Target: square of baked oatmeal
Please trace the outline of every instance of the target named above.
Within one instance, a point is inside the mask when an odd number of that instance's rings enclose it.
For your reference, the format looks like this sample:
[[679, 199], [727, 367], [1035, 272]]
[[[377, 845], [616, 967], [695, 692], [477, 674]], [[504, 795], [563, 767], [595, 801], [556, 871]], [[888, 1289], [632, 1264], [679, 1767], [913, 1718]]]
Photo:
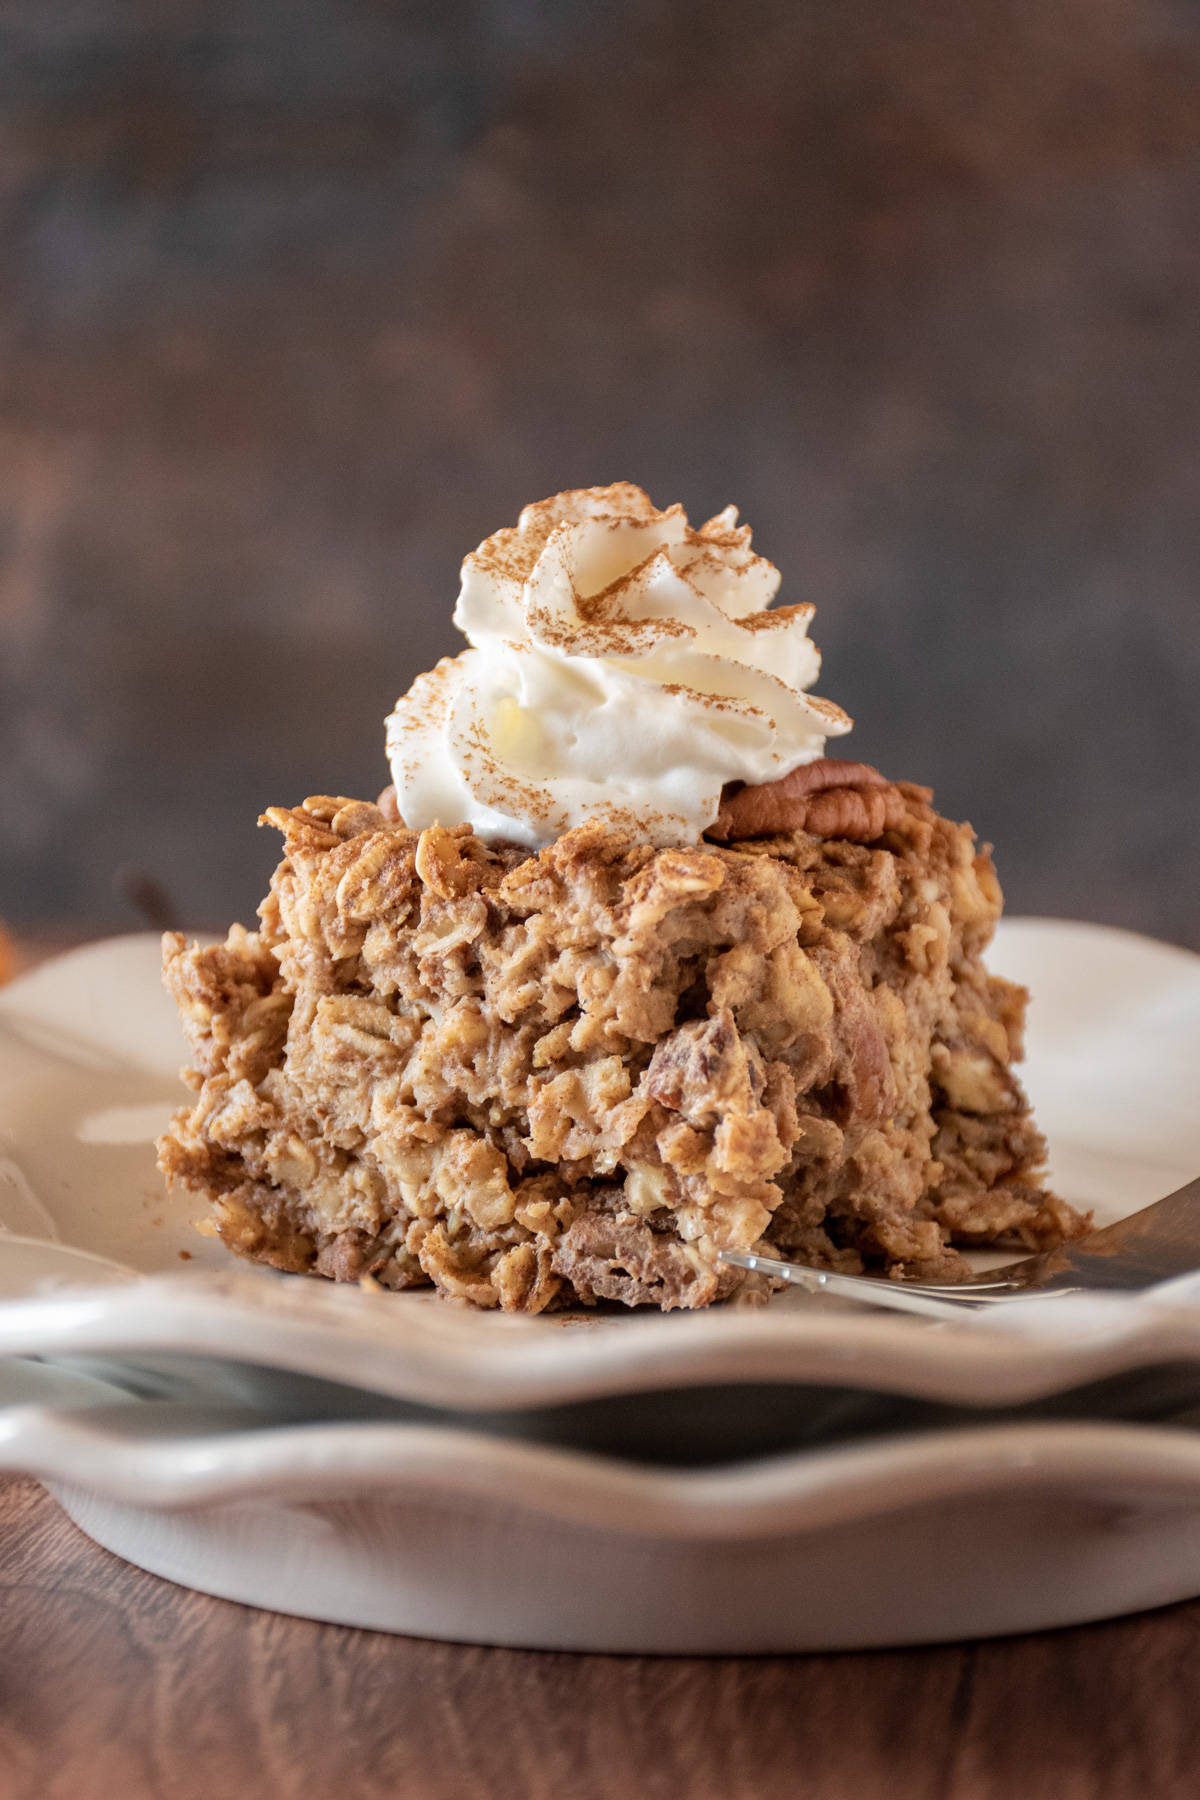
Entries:
[[373, 804], [323, 796], [266, 815], [285, 840], [257, 933], [234, 927], [223, 945], [202, 949], [169, 935], [164, 966], [192, 1042], [191, 1099], [159, 1144], [167, 1177], [207, 1197], [214, 1229], [232, 1250], [278, 1268], [401, 1288], [428, 1285], [481, 1306], [528, 1312], [602, 1300], [692, 1308], [763, 1283], [719, 1262], [722, 1248], [765, 1251], [826, 1268], [948, 1277], [963, 1266], [956, 1246], [1009, 1242], [1033, 1249], [1076, 1234], [1080, 1217], [1043, 1187], [1044, 1146], [1016, 1077], [1026, 995], [982, 964], [1002, 901], [989, 857], [968, 828], [938, 816], [926, 790], [901, 782], [854, 837], [838, 836], [836, 815], [809, 828], [659, 849], [603, 822], [584, 823], [537, 852], [457, 828], [410, 831]]

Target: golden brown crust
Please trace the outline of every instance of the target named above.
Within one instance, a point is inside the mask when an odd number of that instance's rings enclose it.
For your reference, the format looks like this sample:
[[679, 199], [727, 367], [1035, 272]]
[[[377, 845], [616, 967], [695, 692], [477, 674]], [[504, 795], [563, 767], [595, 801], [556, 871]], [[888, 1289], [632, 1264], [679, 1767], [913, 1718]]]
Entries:
[[864, 843], [879, 840], [887, 830], [898, 828], [905, 815], [905, 795], [871, 765], [823, 757], [771, 783], [727, 788], [717, 817], [705, 836], [720, 842], [733, 842], [803, 830], [814, 836]]
[[761, 1248], [836, 1268], [950, 1274], [960, 1267], [954, 1242], [1054, 1245], [1082, 1222], [1040, 1186], [1043, 1146], [1011, 1067], [1020, 1050], [1024, 992], [987, 973], [980, 959], [1001, 906], [993, 869], [969, 830], [937, 816], [925, 790], [896, 783], [899, 816], [870, 844], [804, 832], [662, 850], [595, 823], [566, 834], [539, 854], [481, 842], [465, 827], [411, 832], [373, 804], [321, 796], [267, 813], [286, 841], [257, 934], [235, 927], [224, 945], [204, 950], [168, 936], [164, 966], [193, 1044], [193, 1097], [159, 1145], [168, 1177], [212, 1197], [220, 1237], [240, 1254], [345, 1280], [370, 1273], [388, 1288], [426, 1284], [476, 1305], [532, 1312], [598, 1298], [665, 1307], [707, 1305], [737, 1281], [716, 1259], [720, 1247]]

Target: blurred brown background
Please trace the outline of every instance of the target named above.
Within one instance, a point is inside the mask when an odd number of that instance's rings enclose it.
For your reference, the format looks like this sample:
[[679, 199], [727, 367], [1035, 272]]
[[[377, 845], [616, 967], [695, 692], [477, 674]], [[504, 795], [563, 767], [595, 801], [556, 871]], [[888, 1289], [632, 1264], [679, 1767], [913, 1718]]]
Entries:
[[827, 691], [860, 720], [848, 751], [935, 786], [940, 804], [995, 840], [1011, 909], [1103, 918], [1200, 945], [1200, 12], [1169, 0], [761, 0], [534, 1], [400, 6], [377, 0], [5, 0], [0, 18], [0, 913], [29, 926], [137, 927], [136, 877], [163, 883], [190, 925], [250, 917], [276, 853], [253, 823], [262, 806], [320, 790], [373, 795], [386, 779], [381, 719], [415, 672], [455, 645], [449, 620], [460, 556], [532, 497], [625, 476], [701, 518], [734, 499], [785, 576], [785, 597], [816, 600]]

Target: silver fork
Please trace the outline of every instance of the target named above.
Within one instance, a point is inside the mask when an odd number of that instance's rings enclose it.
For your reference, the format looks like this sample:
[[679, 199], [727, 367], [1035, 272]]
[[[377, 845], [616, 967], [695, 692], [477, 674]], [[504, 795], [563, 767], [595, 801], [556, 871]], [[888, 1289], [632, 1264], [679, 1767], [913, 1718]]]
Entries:
[[723, 1250], [719, 1258], [732, 1267], [768, 1275], [811, 1292], [824, 1292], [888, 1309], [946, 1319], [968, 1309], [1036, 1295], [1057, 1296], [1084, 1291], [1141, 1291], [1174, 1276], [1200, 1270], [1200, 1176], [1158, 1202], [1057, 1250], [1034, 1254], [952, 1284], [837, 1274], [751, 1252]]

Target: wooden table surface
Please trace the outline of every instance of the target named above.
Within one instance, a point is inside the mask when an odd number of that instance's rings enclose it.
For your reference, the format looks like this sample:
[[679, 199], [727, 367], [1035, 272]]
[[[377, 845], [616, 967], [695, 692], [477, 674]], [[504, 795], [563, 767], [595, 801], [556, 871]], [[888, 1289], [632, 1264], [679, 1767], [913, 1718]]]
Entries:
[[964, 1646], [828, 1656], [686, 1660], [519, 1652], [435, 1643], [294, 1620], [190, 1593], [129, 1566], [88, 1541], [34, 1482], [0, 1484], [0, 1797], [5, 1800], [392, 1800], [652, 1800], [884, 1800], [1168, 1800], [1200, 1794], [1200, 1602], [1089, 1628]]

